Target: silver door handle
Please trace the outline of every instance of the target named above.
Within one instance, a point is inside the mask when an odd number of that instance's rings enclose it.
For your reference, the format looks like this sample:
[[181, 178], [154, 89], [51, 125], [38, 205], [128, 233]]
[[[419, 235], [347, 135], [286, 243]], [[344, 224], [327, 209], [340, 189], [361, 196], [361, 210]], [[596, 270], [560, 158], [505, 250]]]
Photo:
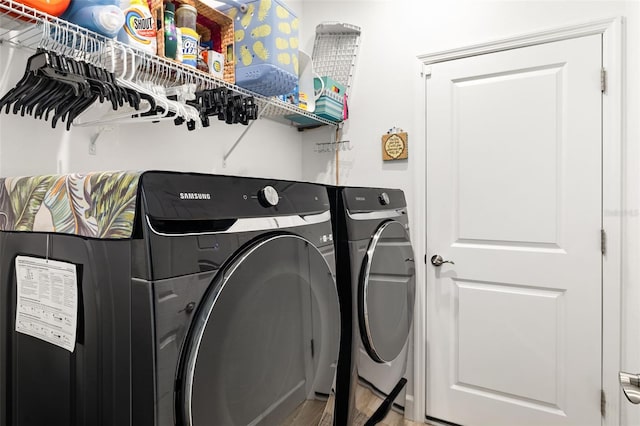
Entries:
[[620, 371], [619, 374], [619, 380], [624, 393], [627, 398], [631, 403], [636, 404], [640, 404], [640, 374], [632, 374]]
[[449, 260], [445, 260], [439, 255], [433, 255], [430, 260], [433, 265], [438, 267], [445, 263], [454, 264], [456, 264], [454, 262]]

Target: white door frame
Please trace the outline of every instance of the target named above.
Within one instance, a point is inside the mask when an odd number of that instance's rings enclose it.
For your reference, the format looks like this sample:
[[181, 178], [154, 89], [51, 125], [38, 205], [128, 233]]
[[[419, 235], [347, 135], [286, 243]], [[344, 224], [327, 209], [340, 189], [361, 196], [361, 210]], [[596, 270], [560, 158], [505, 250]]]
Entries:
[[602, 385], [606, 398], [606, 414], [601, 424], [608, 426], [620, 425], [621, 395], [618, 379], [621, 355], [622, 237], [622, 215], [618, 213], [623, 211], [623, 120], [625, 108], [623, 93], [624, 78], [623, 61], [623, 18], [616, 17], [592, 21], [465, 47], [418, 56], [420, 63], [420, 80], [416, 98], [416, 121], [421, 138], [425, 143], [417, 148], [415, 153], [420, 162], [414, 169], [415, 199], [412, 216], [419, 219], [412, 224], [416, 256], [424, 257], [424, 262], [417, 262], [417, 282], [425, 285], [417, 285], [414, 325], [414, 378], [413, 393], [407, 401], [407, 416], [421, 422], [425, 418], [426, 392], [426, 272], [426, 155], [426, 94], [426, 78], [429, 78], [431, 65], [441, 62], [489, 53], [597, 34], [603, 35], [603, 66], [606, 71], [606, 88], [602, 99], [603, 165], [602, 178], [603, 228], [606, 232], [606, 253], [603, 257], [602, 334]]

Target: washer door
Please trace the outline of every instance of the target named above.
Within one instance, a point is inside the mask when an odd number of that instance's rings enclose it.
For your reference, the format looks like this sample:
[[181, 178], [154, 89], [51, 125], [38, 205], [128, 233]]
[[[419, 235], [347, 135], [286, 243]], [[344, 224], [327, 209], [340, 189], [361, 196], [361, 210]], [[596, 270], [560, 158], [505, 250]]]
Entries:
[[290, 235], [278, 235], [261, 240], [244, 250], [217, 275], [199, 309], [184, 347], [181, 380], [182, 392], [178, 402], [183, 424], [197, 426], [220, 425], [266, 425], [281, 424], [299, 413], [302, 408], [315, 410], [319, 418], [333, 383], [339, 348], [339, 308], [335, 281], [326, 260], [316, 247], [301, 237]]
[[409, 237], [403, 225], [396, 221], [390, 221], [382, 224], [377, 230], [370, 243], [364, 260], [358, 285], [358, 315], [362, 341], [367, 352], [372, 359], [380, 363], [392, 361], [400, 354], [408, 338], [412, 322], [415, 296], [415, 275], [414, 256]]

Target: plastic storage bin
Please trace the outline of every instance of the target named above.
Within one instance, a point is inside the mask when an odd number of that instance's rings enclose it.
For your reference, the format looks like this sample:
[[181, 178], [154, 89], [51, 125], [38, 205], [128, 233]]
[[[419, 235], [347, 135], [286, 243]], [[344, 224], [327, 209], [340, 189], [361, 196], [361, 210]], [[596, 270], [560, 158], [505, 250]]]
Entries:
[[298, 83], [298, 52], [299, 40], [298, 36], [299, 20], [285, 4], [277, 0], [259, 0], [255, 1], [241, 1], [248, 6], [247, 13], [242, 13], [237, 7], [221, 7], [220, 10], [225, 12], [229, 16], [234, 19], [235, 39], [235, 76], [237, 85], [265, 96], [276, 96], [290, 93]]
[[316, 101], [316, 108], [314, 113], [319, 116], [329, 120], [338, 122], [343, 120], [344, 98], [346, 89], [344, 85], [328, 77], [321, 77], [322, 82], [317, 78], [314, 79], [314, 87], [316, 92], [322, 90], [320, 97]]
[[[342, 122], [344, 118], [344, 99], [346, 91], [346, 87], [342, 84], [331, 78], [326, 76], [319, 79], [314, 77], [314, 87], [315, 93], [320, 95], [315, 102], [315, 109], [314, 114], [330, 121], [337, 123]], [[284, 117], [302, 126], [313, 126], [318, 124], [312, 118], [305, 116], [292, 114]]]

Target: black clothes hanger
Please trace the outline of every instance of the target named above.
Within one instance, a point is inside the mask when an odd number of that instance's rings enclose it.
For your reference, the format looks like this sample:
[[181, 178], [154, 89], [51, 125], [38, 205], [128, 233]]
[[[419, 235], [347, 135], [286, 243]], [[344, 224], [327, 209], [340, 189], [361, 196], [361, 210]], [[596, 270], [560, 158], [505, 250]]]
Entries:
[[[157, 105], [154, 97], [147, 93], [141, 93], [129, 87], [121, 86], [113, 73], [87, 62], [63, 55], [41, 48], [28, 59], [25, 72], [19, 82], [0, 99], [0, 112], [27, 115], [50, 122], [54, 129], [59, 123], [65, 123], [68, 131], [75, 119], [92, 105], [97, 102], [110, 104], [111, 109], [115, 110], [127, 104], [138, 111], [143, 99], [151, 106], [147, 112], [132, 115], [135, 116], [154, 117], [152, 116], [173, 117], [176, 125], [186, 124], [189, 130], [194, 130], [198, 123], [192, 119], [186, 119]], [[253, 97], [237, 94], [224, 87], [196, 92], [195, 99], [185, 103], [197, 109], [203, 128], [210, 125], [209, 118], [215, 116], [221, 121], [231, 124], [240, 123], [244, 125], [258, 118], [258, 107]]]
[[155, 109], [155, 102], [151, 96], [141, 94], [131, 89], [119, 86], [113, 73], [89, 63], [60, 55], [44, 49], [40, 49], [28, 59], [24, 75], [16, 85], [0, 99], [0, 111], [9, 112], [23, 116], [28, 115], [48, 121], [50, 117], [53, 128], [60, 122], [65, 122], [68, 131], [74, 119], [96, 102], [109, 102], [114, 111], [126, 103], [138, 110], [142, 99], [147, 100]]
[[203, 126], [204, 128], [210, 126], [209, 117], [216, 116], [220, 121], [224, 121], [228, 124], [240, 123], [246, 125], [252, 120], [256, 120], [258, 116], [258, 108], [254, 98], [241, 95], [234, 94], [225, 87], [196, 92], [195, 96], [195, 100], [187, 101], [188, 104], [198, 109]]

